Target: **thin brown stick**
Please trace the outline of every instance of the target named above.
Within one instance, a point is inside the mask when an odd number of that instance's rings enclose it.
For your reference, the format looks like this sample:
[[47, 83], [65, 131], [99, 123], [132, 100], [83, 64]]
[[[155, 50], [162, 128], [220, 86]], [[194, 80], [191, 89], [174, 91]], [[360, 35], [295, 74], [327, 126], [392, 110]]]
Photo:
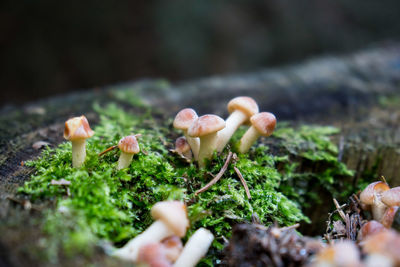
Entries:
[[118, 146], [116, 145], [114, 145], [106, 149], [97, 155], [99, 156], [99, 157], [112, 150], [116, 149]]
[[335, 198], [333, 198], [334, 205], [335, 205], [339, 214], [343, 220], [344, 221], [346, 222], [346, 216], [343, 211], [339, 204]]
[[384, 176], [382, 174], [381, 176], [381, 180], [386, 184], [388, 184]]
[[207, 184], [202, 188], [196, 191], [195, 194], [196, 195], [203, 192], [207, 190], [219, 180], [225, 172], [226, 171], [230, 161], [231, 161], [232, 156], [232, 152], [229, 152], [229, 153], [225, 162], [223, 166], [217, 175]]
[[301, 224], [297, 223], [293, 225], [280, 228], [281, 231], [287, 231], [285, 230], [295, 229], [299, 227], [300, 225]]
[[251, 197], [249, 189], [245, 180], [239, 169], [235, 166], [234, 165], [234, 169], [236, 173], [240, 179], [245, 190], [246, 194], [249, 200], [250, 198], [251, 200]]

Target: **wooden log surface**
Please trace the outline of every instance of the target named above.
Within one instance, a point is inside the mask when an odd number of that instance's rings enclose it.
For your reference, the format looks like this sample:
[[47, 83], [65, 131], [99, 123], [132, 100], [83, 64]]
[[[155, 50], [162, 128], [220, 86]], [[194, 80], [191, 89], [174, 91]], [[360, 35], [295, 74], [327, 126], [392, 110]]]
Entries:
[[[261, 110], [270, 111], [276, 114], [278, 121], [287, 120], [296, 124], [307, 123], [336, 126], [342, 130], [336, 139], [340, 149], [339, 158], [356, 172], [353, 184], [362, 176], [371, 172], [384, 176], [392, 185], [400, 185], [400, 131], [400, 45], [392, 44], [368, 49], [348, 55], [340, 56], [329, 56], [309, 60], [297, 65], [259, 71], [253, 73], [207, 78], [199, 80], [171, 84], [163, 80], [145, 80], [92, 90], [85, 93], [75, 93], [43, 100], [20, 107], [10, 106], [3, 108], [0, 113], [0, 219], [6, 222], [12, 206], [7, 198], [13, 196], [17, 187], [29, 178], [31, 170], [23, 166], [23, 161], [37, 156], [41, 150], [32, 149], [32, 144], [38, 141], [45, 141], [54, 146], [62, 141], [62, 130], [65, 119], [74, 115], [86, 114], [90, 121], [96, 122], [97, 118], [92, 109], [92, 103], [96, 101], [102, 103], [113, 101], [123, 104], [114, 94], [115, 90], [131, 88], [139, 98], [168, 117], [173, 115], [182, 107], [194, 107], [200, 114], [213, 113], [226, 117], [226, 104], [233, 96], [246, 95], [254, 97], [259, 104]], [[0, 236], [0, 249], [8, 246], [8, 240]], [[16, 223], [16, 232], [21, 228], [20, 221]]]

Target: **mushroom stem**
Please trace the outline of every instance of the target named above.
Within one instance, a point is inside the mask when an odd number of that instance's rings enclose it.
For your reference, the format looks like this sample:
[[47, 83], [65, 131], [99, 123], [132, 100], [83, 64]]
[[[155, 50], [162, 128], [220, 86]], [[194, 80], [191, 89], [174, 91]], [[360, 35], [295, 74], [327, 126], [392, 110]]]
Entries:
[[240, 125], [244, 123], [248, 118], [246, 114], [239, 110], [234, 110], [236, 111], [232, 112], [225, 122], [226, 122], [226, 124], [225, 128], [220, 131], [218, 139], [217, 147], [217, 151], [220, 152], [222, 151]]
[[183, 132], [185, 137], [191, 148], [193, 155], [195, 161], [197, 161], [199, 157], [200, 143], [200, 139], [197, 137], [190, 137], [187, 132], [187, 130], [184, 130]]
[[380, 200], [380, 196], [379, 198], [375, 192], [374, 197], [374, 201], [372, 207], [372, 211], [373, 219], [380, 222], [384, 214], [388, 207]]
[[195, 266], [200, 259], [206, 254], [214, 238], [213, 234], [208, 230], [204, 228], [200, 228], [191, 236], [185, 245], [179, 257], [173, 266], [176, 267], [188, 267]]
[[118, 162], [117, 170], [120, 170], [128, 167], [130, 164], [132, 160], [134, 154], [128, 153], [121, 151], [121, 153]]
[[77, 139], [79, 140], [75, 140], [71, 141], [72, 145], [72, 164], [74, 168], [80, 168], [83, 164], [85, 160], [86, 154], [86, 149], [85, 144], [86, 146], [86, 140], [84, 139]]
[[198, 156], [198, 161], [199, 167], [203, 168], [205, 165], [205, 159], [210, 159], [216, 147], [216, 143], [218, 138], [218, 132], [215, 132], [210, 134], [206, 135], [200, 137], [200, 148]]
[[250, 148], [256, 140], [260, 137], [260, 133], [258, 132], [254, 126], [251, 126], [245, 133], [240, 140], [239, 151], [239, 153], [247, 153]]
[[151, 242], [157, 242], [162, 240], [167, 237], [171, 236], [174, 234], [169, 227], [160, 220], [157, 220], [149, 227], [143, 232], [133, 239], [128, 242], [125, 246], [115, 251], [113, 255], [127, 261], [137, 261], [139, 251], [140, 247]]

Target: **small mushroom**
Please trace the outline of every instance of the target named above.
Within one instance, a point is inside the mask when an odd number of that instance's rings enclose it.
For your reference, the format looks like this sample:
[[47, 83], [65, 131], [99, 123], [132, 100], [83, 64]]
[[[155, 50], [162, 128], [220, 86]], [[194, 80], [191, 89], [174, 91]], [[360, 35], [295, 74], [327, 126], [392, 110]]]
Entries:
[[144, 245], [139, 249], [137, 262], [146, 264], [149, 267], [171, 267], [172, 265], [170, 261], [168, 260], [164, 246], [162, 244], [153, 242], [155, 243], [149, 243]]
[[341, 267], [362, 267], [360, 260], [360, 255], [359, 251], [357, 247], [354, 242], [348, 241], [341, 241], [343, 242], [338, 242], [332, 245], [321, 250], [316, 256], [315, 261], [310, 265], [313, 267], [331, 266], [336, 267], [334, 266]]
[[86, 139], [93, 136], [94, 132], [90, 127], [86, 117], [82, 115], [79, 117], [75, 117], [70, 119], [65, 122], [64, 137], [67, 140], [71, 141], [72, 145], [72, 164], [74, 168], [80, 168], [83, 164], [85, 160], [86, 156]]
[[226, 120], [226, 124], [225, 128], [221, 130], [219, 134], [219, 138], [217, 146], [217, 151], [220, 152], [222, 151], [240, 125], [241, 125], [250, 119], [250, 117], [259, 112], [259, 108], [257, 104], [253, 98], [244, 96], [240, 96], [232, 99], [227, 105], [228, 111], [230, 114]]
[[386, 229], [381, 223], [374, 220], [370, 220], [372, 221], [369, 221], [362, 226], [360, 230], [358, 239], [361, 240], [362, 240], [368, 236], [371, 235], [378, 233]]
[[171, 236], [164, 239], [161, 243], [165, 249], [166, 257], [170, 262], [175, 262], [178, 258], [181, 253], [183, 247], [181, 239], [177, 236], [173, 235], [175, 236]]
[[187, 140], [184, 136], [177, 138], [175, 142], [175, 152], [190, 160], [192, 159], [192, 153], [191, 148]]
[[398, 212], [399, 207], [398, 206], [394, 206], [392, 207], [388, 207], [382, 217], [380, 222], [381, 222], [383, 226], [387, 228], [391, 228], [397, 212]]
[[267, 112], [262, 112], [252, 116], [250, 119], [252, 125], [246, 132], [243, 136], [240, 141], [239, 150], [240, 153], [247, 153], [250, 148], [257, 139], [261, 136], [270, 136], [273, 132], [275, 128], [276, 124], [276, 120], [275, 116], [271, 113]]
[[167, 237], [175, 235], [182, 238], [184, 236], [189, 225], [189, 221], [187, 217], [186, 205], [184, 203], [177, 201], [165, 201], [163, 202], [159, 202], [154, 205], [151, 210], [151, 214], [155, 222], [143, 232], [130, 241], [123, 247], [115, 251], [114, 255], [122, 259], [130, 261], [136, 261], [138, 256], [138, 250], [144, 245], [153, 242], [158, 242]]
[[371, 209], [372, 211], [372, 216], [374, 220], [379, 221], [380, 221], [387, 208], [387, 207], [381, 200], [382, 193], [390, 189], [388, 185], [383, 182], [380, 181], [369, 184], [360, 194], [360, 199], [362, 206], [364, 210], [368, 210]]
[[209, 114], [200, 117], [194, 121], [192, 125], [188, 128], [188, 135], [192, 137], [200, 137], [200, 148], [198, 158], [199, 167], [204, 167], [205, 163], [205, 159], [211, 158], [213, 153], [216, 148], [218, 137], [218, 132], [225, 127], [225, 121], [217, 115], [209, 115]]
[[214, 239], [214, 235], [208, 230], [204, 228], [199, 228], [189, 239], [185, 245], [179, 257], [173, 266], [176, 267], [194, 267], [207, 252], [212, 243]]
[[198, 117], [197, 113], [192, 109], [190, 108], [184, 108], [186, 109], [181, 110], [176, 116], [173, 123], [174, 128], [181, 130], [182, 130], [185, 137], [190, 146], [193, 153], [194, 158], [197, 162], [200, 146], [200, 139], [196, 137], [190, 137], [188, 134], [188, 130], [191, 125]]
[[127, 136], [123, 138], [119, 141], [118, 146], [121, 151], [121, 153], [118, 162], [117, 168], [118, 170], [122, 169], [127, 168], [130, 164], [134, 155], [140, 152], [140, 150], [136, 137], [133, 135], [129, 136]]
[[364, 253], [369, 254], [376, 254], [384, 256], [392, 260], [394, 266], [399, 266], [400, 262], [400, 235], [396, 231], [392, 230], [384, 230], [377, 233], [369, 236], [362, 242], [360, 244]]

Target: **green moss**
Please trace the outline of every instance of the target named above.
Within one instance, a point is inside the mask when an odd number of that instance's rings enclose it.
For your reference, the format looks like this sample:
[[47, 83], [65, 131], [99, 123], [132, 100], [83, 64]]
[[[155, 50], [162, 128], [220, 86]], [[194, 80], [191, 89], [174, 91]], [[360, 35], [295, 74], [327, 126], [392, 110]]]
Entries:
[[[255, 213], [262, 223], [267, 224], [276, 222], [282, 225], [289, 225], [301, 221], [309, 221], [300, 208], [312, 194], [307, 189], [308, 183], [315, 179], [321, 186], [332, 187], [337, 176], [352, 175], [343, 165], [337, 161], [337, 148], [328, 137], [339, 130], [328, 127], [302, 127], [298, 130], [288, 127], [277, 129], [275, 139], [280, 151], [273, 156], [264, 145], [253, 148], [248, 155], [239, 155], [235, 165], [241, 171], [251, 191], [251, 200], [247, 199], [244, 189], [231, 164], [220, 181], [208, 190], [195, 197], [194, 192], [205, 185], [221, 168], [224, 163], [227, 152], [215, 156], [205, 170], [200, 170], [192, 164], [188, 164], [169, 152], [164, 142], [172, 148], [173, 139], [179, 134], [173, 131], [170, 124], [165, 125], [154, 120], [146, 107], [140, 115], [126, 112], [114, 104], [103, 107], [94, 105], [94, 110], [100, 114], [100, 122], [94, 129], [96, 134], [87, 142], [87, 159], [84, 166], [78, 170], [71, 167], [71, 143], [63, 143], [55, 149], [46, 149], [39, 159], [26, 163], [37, 170], [27, 183], [20, 189], [20, 193], [27, 194], [34, 201], [51, 201], [57, 207], [47, 214], [47, 222], [44, 229], [52, 238], [48, 238], [49, 247], [54, 247], [50, 256], [52, 260], [57, 258], [56, 248], [63, 247], [68, 255], [83, 249], [89, 253], [91, 247], [101, 239], [109, 240], [119, 247], [153, 223], [149, 213], [152, 204], [167, 199], [183, 200], [191, 204], [188, 208], [191, 224], [188, 236], [196, 229], [202, 226], [211, 230], [217, 236], [212, 246], [216, 249], [222, 249], [224, 238], [229, 238], [232, 224], [250, 220]], [[142, 152], [135, 156], [129, 168], [119, 171], [115, 169], [119, 153], [115, 150], [99, 158], [97, 154], [115, 143], [122, 137], [133, 133], [142, 135], [139, 140]], [[328, 166], [314, 172], [299, 169], [301, 159]], [[71, 182], [68, 188], [51, 184], [52, 179], [58, 180], [63, 178]], [[202, 262], [209, 265], [215, 260], [213, 255]], [[243, 129], [234, 136], [232, 143], [236, 143]], [[296, 157], [297, 163], [291, 160]]]

